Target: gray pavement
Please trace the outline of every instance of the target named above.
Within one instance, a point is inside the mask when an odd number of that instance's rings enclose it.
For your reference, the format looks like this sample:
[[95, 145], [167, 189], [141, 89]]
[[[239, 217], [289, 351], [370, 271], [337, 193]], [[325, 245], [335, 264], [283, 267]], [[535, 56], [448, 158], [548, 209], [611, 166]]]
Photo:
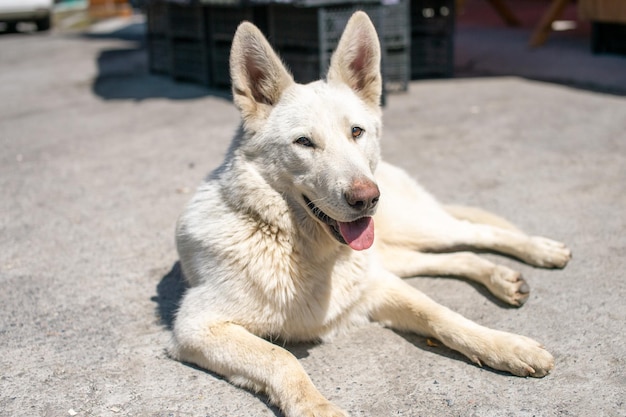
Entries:
[[[175, 218], [202, 177], [220, 161], [237, 126], [239, 114], [223, 94], [148, 74], [142, 43], [127, 33], [101, 31], [90, 36], [64, 33], [0, 35], [0, 399], [0, 416], [278, 416], [264, 397], [235, 388], [216, 375], [167, 359], [164, 352], [175, 304], [183, 290], [173, 238]], [[479, 287], [457, 279], [415, 278], [409, 282], [444, 304], [485, 325], [531, 336], [543, 342], [556, 358], [556, 370], [543, 380], [519, 378], [480, 368], [445, 348], [427, 345], [423, 338], [394, 332], [373, 324], [325, 344], [291, 346], [321, 392], [356, 416], [626, 416], [626, 305], [625, 261], [626, 245], [626, 98], [514, 77], [492, 77], [413, 82], [409, 93], [390, 96], [385, 111], [384, 156], [405, 168], [444, 201], [478, 205], [508, 217], [527, 231], [568, 242], [575, 256], [565, 271], [537, 270], [507, 258], [485, 255], [522, 271], [533, 289], [529, 302], [519, 310], [505, 307]], [[582, 52], [580, 62], [599, 62]]]

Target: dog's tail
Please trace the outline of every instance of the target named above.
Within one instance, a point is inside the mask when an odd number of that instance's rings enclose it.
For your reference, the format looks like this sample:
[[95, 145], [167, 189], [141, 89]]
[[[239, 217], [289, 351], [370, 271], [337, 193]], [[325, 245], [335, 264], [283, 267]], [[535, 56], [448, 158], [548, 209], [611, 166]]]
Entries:
[[517, 232], [522, 232], [519, 228], [503, 218], [480, 208], [456, 205], [445, 205], [444, 208], [447, 213], [460, 220], [465, 220], [471, 222], [471, 223], [486, 224]]

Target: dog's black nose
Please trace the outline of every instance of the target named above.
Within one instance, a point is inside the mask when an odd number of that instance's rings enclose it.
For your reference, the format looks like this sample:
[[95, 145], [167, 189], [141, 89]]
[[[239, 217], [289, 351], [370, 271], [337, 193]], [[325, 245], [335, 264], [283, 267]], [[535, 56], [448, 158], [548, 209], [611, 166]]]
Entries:
[[344, 193], [344, 197], [349, 206], [358, 211], [364, 211], [373, 208], [377, 203], [380, 196], [380, 192], [377, 185], [371, 181], [366, 179], [364, 180], [355, 180], [348, 191]]

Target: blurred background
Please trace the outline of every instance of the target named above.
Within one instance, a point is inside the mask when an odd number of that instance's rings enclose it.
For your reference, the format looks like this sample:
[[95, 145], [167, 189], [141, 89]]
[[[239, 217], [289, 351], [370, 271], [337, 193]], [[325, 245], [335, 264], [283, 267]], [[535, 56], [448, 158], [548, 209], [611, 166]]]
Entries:
[[232, 33], [241, 20], [251, 20], [262, 29], [300, 82], [307, 82], [323, 76], [333, 49], [349, 15], [356, 9], [366, 10], [378, 28], [383, 48], [383, 71], [387, 93], [406, 91], [410, 81], [421, 79], [509, 75], [569, 85], [616, 94], [626, 94], [626, 2], [618, 0], [360, 0], [356, 2], [343, 0], [45, 0], [0, 0], [0, 34], [31, 34], [39, 32], [74, 33], [87, 31], [92, 34], [114, 32], [138, 42], [138, 47], [145, 56], [145, 71], [212, 88], [227, 88], [229, 81], [227, 62]]

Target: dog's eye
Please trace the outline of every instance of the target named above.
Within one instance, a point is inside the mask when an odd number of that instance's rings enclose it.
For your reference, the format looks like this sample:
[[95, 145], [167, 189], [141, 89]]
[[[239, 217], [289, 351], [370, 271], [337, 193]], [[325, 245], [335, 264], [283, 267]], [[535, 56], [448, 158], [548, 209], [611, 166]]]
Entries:
[[294, 141], [294, 143], [302, 146], [309, 147], [314, 147], [314, 145], [312, 141], [309, 138], [305, 137], [300, 137]]
[[351, 134], [353, 138], [353, 139], [357, 139], [361, 137], [363, 135], [364, 131], [361, 127], [355, 126], [351, 128]]

